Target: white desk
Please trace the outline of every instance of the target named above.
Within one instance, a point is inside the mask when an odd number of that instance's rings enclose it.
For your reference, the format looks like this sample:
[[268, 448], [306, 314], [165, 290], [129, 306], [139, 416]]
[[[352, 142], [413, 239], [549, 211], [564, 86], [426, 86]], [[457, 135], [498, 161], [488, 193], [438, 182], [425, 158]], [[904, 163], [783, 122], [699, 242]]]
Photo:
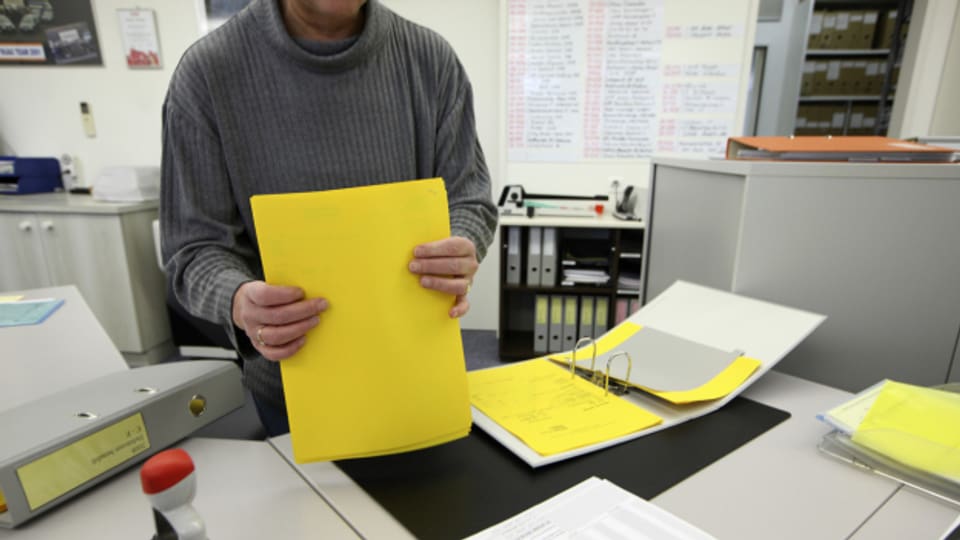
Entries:
[[[849, 393], [776, 372], [769, 372], [745, 393], [745, 397], [792, 412], [791, 418], [655, 498], [651, 501], [720, 539], [767, 539], [854, 538], [858, 539], [937, 538], [960, 513], [960, 508], [920, 495], [894, 482], [821, 455], [815, 445], [828, 430], [814, 415], [846, 399]], [[313, 463], [298, 466], [306, 481], [366, 538], [410, 538], [410, 533], [332, 463]], [[293, 464], [289, 435], [268, 441]]]
[[23, 295], [26, 299], [55, 298], [64, 299], [64, 304], [41, 324], [0, 328], [0, 363], [5, 373], [0, 379], [0, 411], [127, 368], [127, 364], [76, 288], [72, 285], [17, 292], [0, 292], [0, 295]]
[[937, 540], [945, 533], [960, 515], [960, 507], [940, 500], [907, 487], [900, 487], [892, 497], [885, 502], [855, 534], [851, 536], [851, 540], [898, 540], [908, 538], [925, 538]]
[[[245, 540], [318, 538], [329, 539], [355, 539], [359, 537], [298, 475], [266, 442], [213, 439], [191, 439], [179, 445], [191, 455], [196, 467], [198, 486], [194, 506], [205, 521], [208, 537], [212, 539]], [[65, 538], [108, 540], [150, 539], [155, 532], [151, 507], [140, 486], [139, 473], [137, 466], [13, 530], [0, 529], [0, 540], [45, 540]]]

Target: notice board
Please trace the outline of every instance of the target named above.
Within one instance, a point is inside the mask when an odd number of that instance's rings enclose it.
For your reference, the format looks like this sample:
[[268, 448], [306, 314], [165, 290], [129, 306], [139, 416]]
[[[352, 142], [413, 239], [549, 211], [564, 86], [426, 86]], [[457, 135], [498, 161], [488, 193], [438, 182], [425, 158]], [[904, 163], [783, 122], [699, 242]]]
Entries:
[[757, 0], [725, 0], [717, 3], [700, 0], [505, 0], [505, 85], [503, 141], [505, 161], [504, 183], [522, 183], [528, 190], [591, 194], [602, 193], [611, 176], [624, 177], [626, 183], [646, 184], [650, 156], [722, 157], [727, 136], [742, 134], [746, 107], [757, 12]]

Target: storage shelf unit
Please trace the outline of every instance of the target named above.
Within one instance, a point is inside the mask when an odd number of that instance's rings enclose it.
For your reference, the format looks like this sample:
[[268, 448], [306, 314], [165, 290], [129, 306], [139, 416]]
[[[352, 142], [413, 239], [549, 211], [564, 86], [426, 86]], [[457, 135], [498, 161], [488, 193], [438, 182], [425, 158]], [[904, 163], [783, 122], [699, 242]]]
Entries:
[[[583, 301], [601, 300], [607, 304], [600, 319], [606, 319], [607, 328], [613, 326], [619, 318], [640, 306], [644, 224], [638, 221], [625, 221], [606, 216], [595, 218], [573, 217], [522, 217], [504, 216], [500, 218], [501, 261], [499, 285], [500, 301], [499, 332], [499, 355], [502, 360], [515, 360], [531, 358], [544, 354], [535, 347], [538, 298], [559, 299], [576, 298], [577, 313], [576, 330], [564, 342], [561, 350], [570, 350], [585, 328], [581, 323]], [[531, 283], [529, 277], [531, 262], [529, 256], [531, 229], [553, 229], [552, 280], [550, 284]], [[602, 270], [609, 275], [609, 280], [599, 284], [564, 281], [564, 269]], [[627, 277], [629, 287], [620, 282]]]
[[817, 0], [809, 30], [798, 107], [793, 132], [798, 135], [886, 135], [899, 71], [899, 63], [905, 41], [912, 0]]

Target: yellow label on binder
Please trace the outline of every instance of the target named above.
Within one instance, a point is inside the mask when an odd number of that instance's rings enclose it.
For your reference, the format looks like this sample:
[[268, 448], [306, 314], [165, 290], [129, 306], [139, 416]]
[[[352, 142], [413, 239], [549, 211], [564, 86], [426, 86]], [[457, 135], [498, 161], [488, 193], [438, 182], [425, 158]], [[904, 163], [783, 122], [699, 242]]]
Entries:
[[34, 510], [144, 452], [151, 447], [142, 415], [137, 413], [16, 469], [30, 509]]

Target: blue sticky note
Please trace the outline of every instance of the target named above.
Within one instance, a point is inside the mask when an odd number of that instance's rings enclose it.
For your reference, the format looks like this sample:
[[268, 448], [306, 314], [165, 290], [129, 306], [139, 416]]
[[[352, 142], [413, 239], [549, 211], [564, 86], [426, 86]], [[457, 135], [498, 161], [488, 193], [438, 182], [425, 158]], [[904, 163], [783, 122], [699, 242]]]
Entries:
[[4, 302], [0, 303], [0, 327], [4, 327], [39, 324], [45, 320], [65, 302], [61, 299], [37, 299], [35, 300], [25, 300], [13, 302]]

